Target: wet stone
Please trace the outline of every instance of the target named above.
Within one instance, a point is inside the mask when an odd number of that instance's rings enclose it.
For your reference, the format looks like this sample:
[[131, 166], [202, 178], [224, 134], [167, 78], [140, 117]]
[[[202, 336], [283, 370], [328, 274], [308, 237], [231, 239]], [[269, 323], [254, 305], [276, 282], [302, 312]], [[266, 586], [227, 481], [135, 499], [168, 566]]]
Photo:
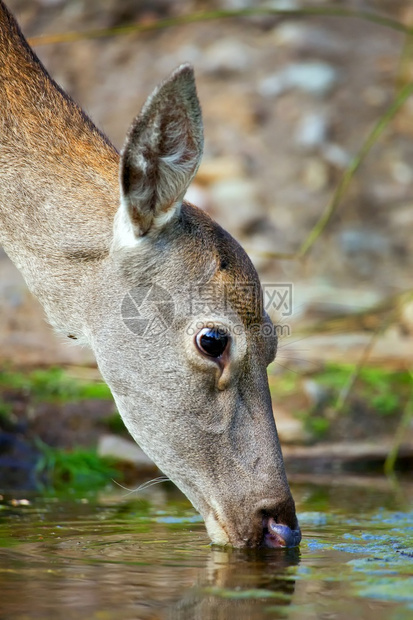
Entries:
[[305, 150], [311, 150], [321, 146], [325, 142], [328, 129], [328, 123], [324, 114], [314, 113], [310, 113], [301, 118], [297, 126], [295, 134], [295, 144]]
[[259, 83], [259, 93], [264, 96], [269, 97], [276, 97], [291, 89], [297, 89], [309, 94], [319, 97], [323, 97], [329, 94], [338, 81], [338, 71], [331, 65], [324, 62], [310, 62], [306, 63], [294, 63], [288, 66], [283, 70], [265, 78]]
[[225, 75], [236, 73], [241, 73], [247, 70], [251, 63], [251, 50], [244, 44], [234, 39], [224, 39], [212, 44], [209, 48], [205, 50], [202, 60], [202, 66], [205, 72], [212, 74]]

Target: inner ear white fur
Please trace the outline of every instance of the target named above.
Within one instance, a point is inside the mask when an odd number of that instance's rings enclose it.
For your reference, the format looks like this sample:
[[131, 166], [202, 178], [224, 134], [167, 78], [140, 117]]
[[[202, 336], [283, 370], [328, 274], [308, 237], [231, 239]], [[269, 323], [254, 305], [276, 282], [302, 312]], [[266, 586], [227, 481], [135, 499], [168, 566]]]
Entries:
[[196, 92], [193, 70], [189, 65], [182, 65], [150, 95], [140, 114], [132, 124], [121, 156], [120, 169], [120, 183], [121, 203], [114, 222], [115, 229], [114, 233], [116, 245], [131, 246], [150, 232], [154, 233], [166, 226], [179, 212], [184, 195], [198, 168], [201, 159], [203, 147], [203, 131], [201, 111]]

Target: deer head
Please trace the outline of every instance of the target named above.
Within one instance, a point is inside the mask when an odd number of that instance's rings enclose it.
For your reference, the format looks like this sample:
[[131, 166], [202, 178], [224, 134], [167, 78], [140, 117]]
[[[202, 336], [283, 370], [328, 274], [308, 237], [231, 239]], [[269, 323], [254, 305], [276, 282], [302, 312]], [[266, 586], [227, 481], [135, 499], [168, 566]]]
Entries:
[[299, 536], [293, 501], [288, 487], [272, 412], [266, 369], [275, 356], [277, 344], [276, 335], [270, 320], [263, 311], [258, 276], [248, 257], [236, 241], [200, 210], [182, 200], [199, 165], [203, 144], [201, 113], [196, 93], [192, 69], [184, 64], [151, 95], [131, 128], [120, 161], [120, 206], [115, 219], [109, 274], [102, 282], [100, 298], [106, 298], [110, 304], [93, 322], [92, 344], [102, 373], [111, 388], [122, 416], [131, 434], [167, 475], [178, 485], [204, 517], [212, 542], [240, 546], [255, 546], [261, 544], [296, 544]]
[[270, 320], [263, 310], [261, 289], [255, 268], [238, 243], [202, 211], [184, 201], [184, 195], [199, 166], [203, 145], [202, 119], [191, 66], [183, 65], [155, 90], [132, 125], [120, 158], [118, 190], [117, 154], [76, 105], [55, 86], [25, 42], [14, 21], [0, 0], [0, 66], [15, 77], [7, 82], [0, 103], [8, 121], [0, 125], [0, 211], [4, 246], [44, 305], [50, 321], [64, 334], [91, 345], [102, 375], [110, 387], [120, 413], [130, 433], [166, 475], [177, 484], [203, 516], [213, 543], [244, 547], [297, 545], [300, 539], [294, 504], [288, 485], [273, 416], [266, 369], [275, 356], [278, 341]]

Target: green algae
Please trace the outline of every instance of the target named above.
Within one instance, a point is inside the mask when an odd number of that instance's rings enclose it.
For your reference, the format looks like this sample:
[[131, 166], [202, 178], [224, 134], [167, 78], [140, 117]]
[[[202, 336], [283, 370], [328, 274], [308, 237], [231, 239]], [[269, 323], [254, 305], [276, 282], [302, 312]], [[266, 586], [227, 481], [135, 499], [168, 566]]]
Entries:
[[[413, 604], [413, 512], [393, 512], [381, 510], [369, 518], [351, 519], [349, 525], [351, 530], [335, 536], [334, 540], [308, 539], [302, 544], [311, 553], [329, 554], [339, 552], [342, 558], [341, 572], [335, 574], [321, 569], [297, 570], [296, 578], [314, 581], [332, 581], [347, 582], [352, 592], [359, 596], [386, 602], [397, 602]], [[330, 518], [330, 525], [334, 530], [334, 518]], [[349, 554], [359, 556], [349, 559]]]

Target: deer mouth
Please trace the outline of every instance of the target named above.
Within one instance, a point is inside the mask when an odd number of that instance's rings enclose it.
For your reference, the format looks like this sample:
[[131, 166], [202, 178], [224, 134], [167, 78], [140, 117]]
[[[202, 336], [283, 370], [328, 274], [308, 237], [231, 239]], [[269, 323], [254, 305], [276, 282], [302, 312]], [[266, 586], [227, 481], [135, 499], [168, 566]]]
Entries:
[[264, 517], [263, 522], [263, 531], [262, 546], [270, 548], [289, 548], [298, 546], [301, 540], [301, 533], [300, 529], [292, 530], [289, 526], [277, 523], [273, 517]]

